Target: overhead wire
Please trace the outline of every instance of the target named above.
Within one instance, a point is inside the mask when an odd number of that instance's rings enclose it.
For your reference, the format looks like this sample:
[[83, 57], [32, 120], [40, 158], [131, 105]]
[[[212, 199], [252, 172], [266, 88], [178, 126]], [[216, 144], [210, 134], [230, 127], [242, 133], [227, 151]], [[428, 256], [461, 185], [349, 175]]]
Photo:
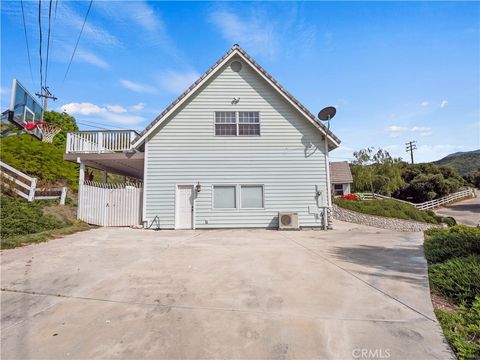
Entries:
[[34, 81], [32, 67], [30, 53], [28, 38], [27, 33], [25, 17], [24, 11], [23, 0], [20, 1], [21, 5], [22, 16], [23, 22], [24, 32], [27, 50], [28, 60], [30, 73], [32, 81], [33, 83]]
[[43, 69], [42, 50], [42, 33], [41, 14], [41, 0], [39, 0], [38, 18], [39, 30], [39, 37], [40, 41], [39, 46], [40, 69], [40, 91], [43, 95]]
[[90, 2], [84, 19], [82, 27], [76, 42], [71, 58], [69, 63], [64, 77], [63, 82], [64, 83], [67, 76], [73, 60], [78, 46], [79, 42], [85, 26], [91, 7], [92, 6], [93, 0], [90, 0]]
[[45, 74], [45, 79], [44, 84], [45, 88], [47, 87], [48, 69], [49, 59], [50, 45], [51, 25], [52, 2], [52, 1], [53, 0], [50, 0], [49, 3], [48, 22], [48, 26], [47, 45], [46, 57]]

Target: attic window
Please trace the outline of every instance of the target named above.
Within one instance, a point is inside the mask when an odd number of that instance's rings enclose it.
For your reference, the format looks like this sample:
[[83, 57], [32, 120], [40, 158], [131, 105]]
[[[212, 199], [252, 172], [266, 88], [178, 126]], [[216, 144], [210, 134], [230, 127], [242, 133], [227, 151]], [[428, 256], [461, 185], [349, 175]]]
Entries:
[[248, 112], [215, 112], [215, 136], [260, 136], [260, 116], [258, 111], [252, 111]]

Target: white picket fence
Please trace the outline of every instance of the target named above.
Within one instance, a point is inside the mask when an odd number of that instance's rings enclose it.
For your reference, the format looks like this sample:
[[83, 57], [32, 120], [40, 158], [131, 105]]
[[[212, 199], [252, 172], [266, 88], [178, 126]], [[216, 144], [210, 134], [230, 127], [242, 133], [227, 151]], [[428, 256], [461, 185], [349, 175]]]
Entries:
[[47, 189], [37, 188], [37, 179], [30, 176], [1, 161], [0, 162], [0, 180], [5, 187], [9, 188], [14, 192], [28, 201], [41, 200], [45, 200], [60, 199], [60, 204], [64, 206], [67, 192], [67, 187], [57, 188], [51, 188]]
[[142, 203], [143, 185], [140, 183], [111, 184], [86, 181], [79, 186], [78, 209], [77, 215], [78, 219], [91, 224], [103, 226], [128, 226], [139, 225], [142, 221]]
[[438, 199], [436, 199], [422, 203], [413, 203], [406, 201], [382, 195], [378, 194], [364, 193], [362, 194], [365, 200], [380, 199], [390, 199], [409, 204], [414, 206], [420, 210], [426, 210], [436, 208], [445, 204], [447, 204], [460, 199], [472, 197], [476, 197], [475, 190], [471, 188], [467, 188], [467, 189], [454, 193]]

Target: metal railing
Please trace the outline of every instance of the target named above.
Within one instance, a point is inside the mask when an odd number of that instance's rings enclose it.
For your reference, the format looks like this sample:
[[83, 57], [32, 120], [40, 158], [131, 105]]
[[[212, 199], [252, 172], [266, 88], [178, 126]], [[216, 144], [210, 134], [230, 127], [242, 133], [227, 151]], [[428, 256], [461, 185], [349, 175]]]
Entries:
[[109, 131], [85, 131], [71, 132], [67, 133], [66, 149], [66, 153], [111, 153], [127, 151], [132, 149], [131, 143], [134, 138], [138, 135], [136, 131], [130, 130], [113, 130]]

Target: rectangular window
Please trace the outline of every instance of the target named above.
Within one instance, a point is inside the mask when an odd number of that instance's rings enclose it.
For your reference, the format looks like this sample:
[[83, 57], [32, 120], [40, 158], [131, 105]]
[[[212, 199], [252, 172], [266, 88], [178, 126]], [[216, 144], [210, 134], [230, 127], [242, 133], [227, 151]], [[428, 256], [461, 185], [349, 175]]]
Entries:
[[232, 185], [224, 185], [220, 186], [213, 186], [214, 196], [214, 208], [221, 209], [232, 209], [236, 208], [236, 186]]
[[344, 194], [343, 189], [343, 184], [334, 184], [334, 194], [337, 196], [342, 196]]
[[247, 209], [264, 208], [263, 199], [263, 186], [259, 185], [241, 185], [241, 207]]
[[215, 136], [260, 136], [260, 121], [259, 112], [215, 112]]
[[260, 135], [260, 131], [259, 112], [238, 112], [239, 118], [239, 136], [256, 136]]
[[237, 131], [236, 118], [236, 112], [215, 112], [215, 136], [236, 136]]

